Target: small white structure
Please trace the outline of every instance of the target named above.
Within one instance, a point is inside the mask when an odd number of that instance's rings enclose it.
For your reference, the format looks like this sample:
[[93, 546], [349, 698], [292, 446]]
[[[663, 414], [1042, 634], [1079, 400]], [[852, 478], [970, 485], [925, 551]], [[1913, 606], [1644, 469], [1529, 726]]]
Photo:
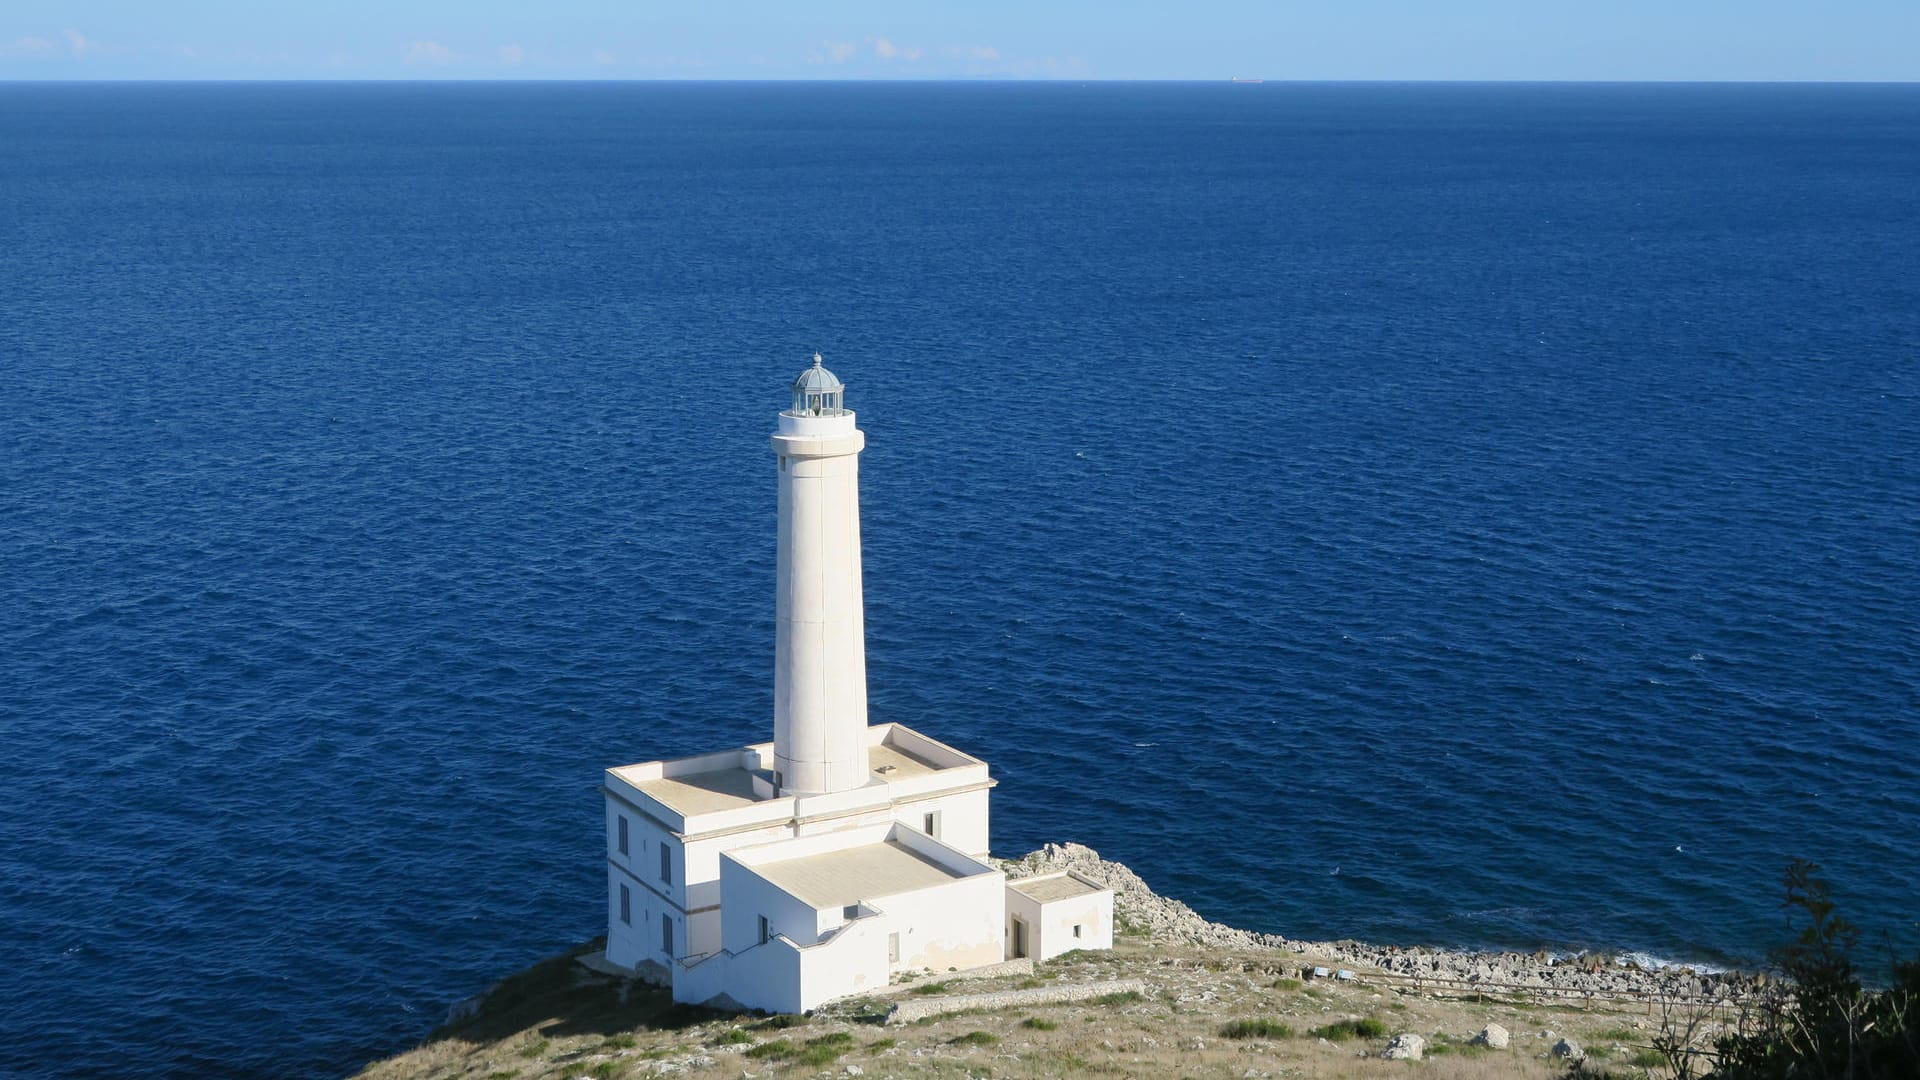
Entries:
[[1113, 914], [1113, 895], [1110, 889], [1073, 871], [1065, 870], [1009, 882], [1006, 905], [1009, 957], [1029, 956], [1039, 962], [1078, 949], [1108, 949], [1112, 948]]
[[898, 971], [973, 968], [1023, 954], [1043, 959], [1072, 948], [1111, 948], [1112, 892], [1074, 873], [1046, 875], [1011, 884], [987, 861], [990, 779], [986, 763], [899, 724], [868, 725], [857, 474], [864, 436], [843, 404], [844, 387], [816, 357], [792, 385], [792, 407], [779, 414], [774, 436], [779, 491], [774, 741], [711, 754], [611, 768], [605, 774], [608, 876], [607, 961], [670, 985], [679, 1002], [727, 1001], [773, 1012], [806, 1011], [830, 999], [885, 986]]

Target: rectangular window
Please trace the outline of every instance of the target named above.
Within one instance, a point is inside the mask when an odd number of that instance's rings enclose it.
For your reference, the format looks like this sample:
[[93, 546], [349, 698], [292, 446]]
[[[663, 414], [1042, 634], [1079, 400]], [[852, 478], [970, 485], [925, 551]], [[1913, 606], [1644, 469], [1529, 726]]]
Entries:
[[850, 921], [858, 918], [860, 905], [856, 903], [843, 906], [842, 916], [843, 920]]
[[631, 895], [628, 885], [620, 884], [619, 917], [621, 922], [628, 925], [632, 925], [631, 910]]
[[1082, 937], [1082, 924], [1074, 924], [1072, 928], [1072, 936], [1077, 939]]
[[659, 871], [661, 881], [667, 884], [672, 884], [672, 851], [664, 842], [659, 849], [660, 863]]
[[899, 962], [900, 954], [900, 946], [899, 935], [897, 932], [889, 934], [888, 939], [888, 959], [890, 963], [895, 963]]
[[669, 956], [673, 955], [673, 928], [670, 916], [663, 912], [661, 919], [661, 950]]
[[924, 832], [930, 837], [938, 839], [940, 835], [941, 814], [938, 810], [924, 814]]
[[623, 815], [619, 815], [617, 826], [617, 849], [620, 854], [625, 855], [629, 854], [629, 820]]
[[766, 916], [763, 915], [758, 917], [758, 940], [760, 944], [764, 944], [768, 942], [770, 938], [770, 929], [769, 922]]

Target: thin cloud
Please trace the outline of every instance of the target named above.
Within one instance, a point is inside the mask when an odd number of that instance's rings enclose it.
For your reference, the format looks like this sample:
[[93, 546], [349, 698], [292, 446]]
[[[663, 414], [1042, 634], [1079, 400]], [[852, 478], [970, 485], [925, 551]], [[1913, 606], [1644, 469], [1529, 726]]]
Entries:
[[516, 43], [500, 46], [497, 51], [499, 59], [502, 64], [509, 66], [517, 66], [523, 63], [525, 58], [524, 48]]
[[450, 50], [442, 44], [431, 41], [414, 41], [410, 47], [405, 61], [410, 64], [423, 64], [444, 65], [449, 62], [451, 55]]
[[816, 51], [812, 56], [813, 61], [840, 64], [845, 63], [854, 57], [858, 50], [857, 43], [850, 41], [829, 41], [821, 41], [821, 48], [825, 50], [824, 56]]
[[920, 59], [924, 52], [920, 47], [900, 46], [883, 37], [868, 37], [867, 42], [871, 44], [874, 55], [882, 59], [891, 60], [899, 59], [911, 62]]
[[79, 57], [92, 52], [97, 52], [99, 47], [97, 42], [92, 41], [76, 30], [68, 29], [63, 32], [69, 45], [72, 56]]
[[53, 51], [58, 47], [58, 43], [50, 39], [33, 36], [24, 36], [11, 41], [7, 47], [9, 51], [13, 51], [33, 53], [43, 53]]

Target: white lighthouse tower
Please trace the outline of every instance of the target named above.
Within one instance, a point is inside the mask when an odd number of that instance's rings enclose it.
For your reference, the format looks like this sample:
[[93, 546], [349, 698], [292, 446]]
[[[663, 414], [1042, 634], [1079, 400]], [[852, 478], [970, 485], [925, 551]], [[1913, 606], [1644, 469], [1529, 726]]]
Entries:
[[853, 412], [843, 407], [844, 386], [814, 354], [813, 365], [793, 382], [791, 408], [779, 414], [772, 442], [779, 468], [775, 680], [775, 786], [783, 793], [806, 795], [846, 791], [869, 783], [867, 698], [858, 493], [858, 456], [866, 443]]

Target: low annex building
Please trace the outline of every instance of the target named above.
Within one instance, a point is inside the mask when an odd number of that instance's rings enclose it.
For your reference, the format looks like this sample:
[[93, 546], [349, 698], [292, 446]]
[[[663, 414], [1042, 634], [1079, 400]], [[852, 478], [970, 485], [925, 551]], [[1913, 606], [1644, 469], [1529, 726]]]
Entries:
[[868, 724], [857, 473], [864, 436], [843, 404], [844, 387], [815, 354], [813, 366], [792, 383], [792, 407], [779, 414], [772, 443], [779, 469], [774, 741], [690, 758], [627, 765], [606, 770], [608, 963], [671, 986], [678, 1002], [726, 1002], [773, 1012], [804, 1012], [832, 999], [885, 987], [898, 972], [974, 968], [1021, 956], [1044, 959], [1075, 948], [1111, 948], [1112, 892], [1070, 871], [1013, 881], [988, 860], [990, 776], [985, 762], [901, 724]]

